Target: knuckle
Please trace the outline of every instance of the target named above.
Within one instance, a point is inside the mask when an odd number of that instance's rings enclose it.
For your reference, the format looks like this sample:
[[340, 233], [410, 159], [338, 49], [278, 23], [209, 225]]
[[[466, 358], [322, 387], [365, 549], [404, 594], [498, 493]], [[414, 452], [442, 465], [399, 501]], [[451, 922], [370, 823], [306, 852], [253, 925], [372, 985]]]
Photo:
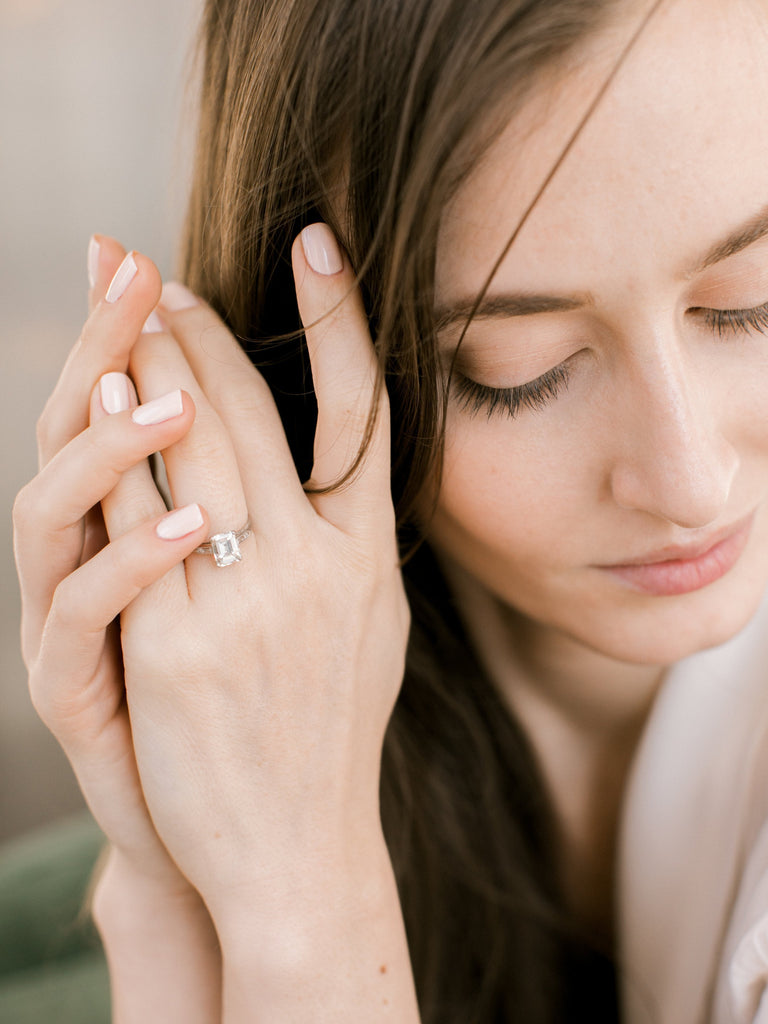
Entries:
[[87, 429], [82, 436], [82, 458], [83, 464], [110, 475], [116, 483], [119, 475], [142, 461], [146, 456], [145, 448], [137, 449], [137, 439], [126, 430], [125, 422], [110, 416], [106, 417]]
[[41, 498], [40, 489], [40, 480], [39, 476], [29, 481], [18, 493], [15, 498], [12, 511], [12, 521], [16, 537], [20, 539], [33, 534], [37, 535], [39, 540], [41, 532], [48, 532], [43, 530], [44, 517], [47, 509], [47, 503]]
[[[77, 586], [76, 577], [71, 575], [61, 580], [57, 585], [53, 593], [49, 615], [46, 625], [45, 633], [49, 635], [52, 629], [73, 630], [82, 624], [83, 614], [83, 597], [81, 588]], [[48, 639], [45, 634], [43, 639]]]
[[129, 543], [115, 543], [110, 546], [110, 573], [117, 577], [134, 579], [139, 587], [147, 585], [145, 579], [147, 572], [141, 561], [136, 556], [136, 551], [133, 545]]
[[67, 705], [66, 694], [62, 692], [62, 679], [56, 669], [56, 657], [41, 655], [29, 673], [28, 686], [30, 701], [35, 712], [48, 729], [60, 740], [64, 732], [67, 719]]
[[200, 473], [209, 478], [211, 472], [211, 468], [221, 461], [221, 446], [212, 438], [197, 438], [194, 445], [189, 446], [180, 454], [186, 467], [196, 474]]
[[178, 452], [178, 456], [192, 472], [210, 480], [217, 467], [223, 464], [229, 468], [229, 460], [224, 458], [227, 450], [222, 437], [218, 431], [214, 433], [201, 432], [196, 436], [193, 443], [185, 444], [183, 450]]
[[88, 428], [82, 436], [82, 440], [85, 450], [85, 458], [90, 459], [96, 458], [101, 462], [114, 459], [116, 452], [115, 420], [111, 417], [106, 417]]
[[59, 692], [60, 680], [56, 678], [54, 673], [47, 669], [42, 664], [30, 672], [28, 685], [30, 702], [36, 714], [53, 735], [61, 742], [66, 732], [67, 712], [67, 702]]
[[44, 679], [37, 667], [33, 667], [29, 672], [28, 683], [28, 687], [30, 699], [33, 709], [46, 726], [51, 727], [51, 709], [48, 691], [48, 687], [44, 685]]
[[169, 566], [160, 562], [155, 558], [148, 558], [145, 546], [140, 542], [144, 532], [138, 528], [130, 531], [117, 541], [110, 544], [108, 550], [109, 560], [107, 573], [121, 595], [121, 602], [125, 607], [144, 589], [154, 583], [165, 574]]
[[260, 374], [248, 374], [246, 385], [230, 387], [226, 394], [227, 410], [233, 417], [245, 419], [252, 417], [262, 410], [274, 407], [274, 402], [267, 385]]
[[152, 495], [147, 494], [140, 481], [135, 481], [128, 475], [123, 477], [120, 484], [120, 503], [118, 508], [110, 508], [109, 522], [110, 526], [110, 534], [113, 538], [121, 536], [136, 524], [142, 524], [157, 516], [159, 509]]
[[65, 749], [72, 741], [76, 733], [78, 716], [82, 710], [82, 700], [78, 700], [78, 693], [67, 691], [66, 684], [70, 680], [64, 680], [61, 674], [41, 663], [39, 668], [34, 669], [29, 675], [29, 689], [30, 701], [35, 712], [43, 723]]
[[30, 493], [31, 483], [28, 483], [18, 492], [14, 500], [12, 511], [12, 520], [16, 533], [23, 531], [29, 518], [29, 514], [35, 503], [31, 499]]

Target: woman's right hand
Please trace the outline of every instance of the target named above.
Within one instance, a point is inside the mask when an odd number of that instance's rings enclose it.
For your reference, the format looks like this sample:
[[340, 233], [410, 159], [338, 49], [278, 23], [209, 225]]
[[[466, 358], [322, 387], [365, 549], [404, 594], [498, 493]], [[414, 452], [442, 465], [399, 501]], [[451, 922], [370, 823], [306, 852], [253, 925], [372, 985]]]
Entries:
[[[159, 423], [144, 426], [133, 422], [130, 409], [107, 415], [120, 395], [135, 407], [137, 395], [125, 374], [131, 350], [159, 298], [162, 284], [157, 268], [144, 256], [125, 253], [116, 241], [102, 237], [89, 298], [91, 313], [38, 422], [39, 473], [19, 493], [14, 508], [15, 550], [22, 595], [22, 648], [33, 706], [66, 752], [91, 810], [117, 855], [134, 873], [162, 892], [182, 896], [194, 892], [175, 866], [158, 837], [145, 804], [137, 770], [124, 691], [118, 621], [105, 624], [105, 613], [115, 618], [140, 590], [156, 581], [206, 539], [206, 522], [176, 540], [162, 540], [155, 531], [163, 509], [147, 509], [148, 520], [108, 543], [98, 504], [103, 497], [127, 493], [151, 472], [146, 457], [184, 437], [194, 419], [193, 401], [184, 393], [181, 413]], [[132, 288], [115, 300], [116, 282], [134, 271]]]

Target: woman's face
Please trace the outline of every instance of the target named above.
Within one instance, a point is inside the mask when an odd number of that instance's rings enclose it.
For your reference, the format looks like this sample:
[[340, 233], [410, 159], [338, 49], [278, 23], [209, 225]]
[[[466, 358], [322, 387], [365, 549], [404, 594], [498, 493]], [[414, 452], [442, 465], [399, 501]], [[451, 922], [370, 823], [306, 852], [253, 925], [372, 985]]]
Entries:
[[[433, 544], [497, 596], [531, 618], [615, 659], [661, 665], [729, 638], [753, 615], [768, 580], [768, 144], [768, 11], [760, 0], [670, 0], [655, 16], [503, 261], [460, 348], [448, 419], [443, 483], [430, 535]], [[437, 302], [442, 311], [470, 304], [633, 29], [627, 23], [592, 41], [580, 55], [582, 69], [542, 89], [512, 121], [446, 213], [438, 247]], [[441, 335], [449, 358], [463, 324], [460, 320]]]

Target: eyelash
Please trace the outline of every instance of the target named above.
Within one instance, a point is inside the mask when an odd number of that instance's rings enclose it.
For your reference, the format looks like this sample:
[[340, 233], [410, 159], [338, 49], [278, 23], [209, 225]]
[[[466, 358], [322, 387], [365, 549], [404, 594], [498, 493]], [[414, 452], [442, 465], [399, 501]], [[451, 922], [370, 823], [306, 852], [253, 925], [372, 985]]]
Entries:
[[[556, 399], [568, 387], [570, 372], [566, 363], [562, 363], [530, 382], [510, 388], [495, 388], [475, 382], [454, 369], [452, 381], [453, 391], [460, 408], [473, 416], [484, 410], [488, 419], [499, 413], [514, 419], [522, 410], [536, 411], [543, 408]], [[762, 306], [743, 310], [727, 310], [696, 308], [691, 311], [702, 315], [706, 326], [720, 337], [729, 334], [748, 334], [752, 331], [768, 334], [768, 303]]]
[[456, 398], [461, 408], [466, 410], [472, 416], [485, 409], [488, 419], [499, 412], [513, 418], [523, 409], [537, 410], [555, 400], [568, 385], [569, 372], [565, 364], [560, 364], [533, 381], [516, 387], [499, 389], [480, 384], [459, 373], [454, 371], [453, 385]]
[[747, 334], [752, 330], [768, 334], [768, 303], [761, 306], [743, 310], [729, 310], [707, 309], [695, 310], [703, 315], [705, 323], [721, 337], [726, 334]]

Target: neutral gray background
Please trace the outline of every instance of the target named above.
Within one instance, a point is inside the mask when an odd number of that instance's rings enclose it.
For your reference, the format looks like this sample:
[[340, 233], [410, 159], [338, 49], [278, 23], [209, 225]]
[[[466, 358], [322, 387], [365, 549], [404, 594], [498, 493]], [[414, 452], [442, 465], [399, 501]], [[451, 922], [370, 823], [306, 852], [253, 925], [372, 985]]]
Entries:
[[186, 190], [188, 141], [180, 124], [188, 123], [189, 92], [185, 88], [191, 37], [199, 14], [200, 0], [131, 0], [130, 4], [97, 0], [0, 0], [0, 428], [4, 442], [0, 494], [3, 511], [2, 579], [0, 609], [0, 840], [71, 812], [83, 805], [67, 762], [30, 707], [19, 649], [19, 600], [11, 544], [10, 510], [17, 490], [36, 472], [34, 424], [86, 315], [86, 247], [91, 232], [109, 234], [154, 258], [166, 278], [173, 275], [173, 260]]

